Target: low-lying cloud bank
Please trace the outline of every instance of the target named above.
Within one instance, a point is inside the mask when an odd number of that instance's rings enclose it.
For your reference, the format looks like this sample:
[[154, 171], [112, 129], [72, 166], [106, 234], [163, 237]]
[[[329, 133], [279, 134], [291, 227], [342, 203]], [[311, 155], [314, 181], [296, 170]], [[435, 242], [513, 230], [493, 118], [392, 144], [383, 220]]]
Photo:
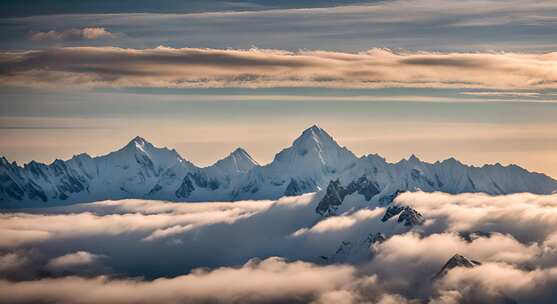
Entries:
[[398, 87], [512, 89], [557, 89], [557, 53], [536, 54], [514, 53], [444, 53], [422, 52], [395, 52], [385, 49], [372, 49], [364, 52], [352, 53], [301, 50], [294, 52], [279, 50], [252, 49], [248, 50], [184, 48], [178, 49], [163, 46], [153, 49], [128, 49], [113, 47], [72, 47], [20, 52], [0, 53], [0, 85], [51, 87], [70, 86], [103, 87], [169, 87], [173, 88], [240, 87], [256, 88], [279, 87], [377, 88]]
[[10, 291], [2, 295], [4, 301], [16, 303], [24, 303], [28, 302], [43, 303], [51, 302], [60, 303], [175, 303], [198, 302], [269, 303], [278, 301], [305, 302], [313, 300], [320, 294], [338, 289], [352, 281], [354, 269], [349, 266], [329, 266], [321, 267], [302, 262], [288, 263], [278, 258], [270, 258], [262, 261], [253, 260], [238, 268], [223, 267], [210, 271], [199, 269], [190, 274], [169, 279], [163, 278], [148, 282], [136, 280], [109, 279], [105, 277], [100, 277], [89, 279], [70, 277], [59, 279], [46, 279], [28, 282], [16, 282], [0, 281], [0, 291]]
[[[392, 204], [409, 205], [423, 215], [425, 222], [417, 226], [405, 226], [394, 217], [383, 223], [382, 218], [386, 208], [376, 206], [347, 212], [336, 217], [320, 218], [314, 210], [320, 196], [311, 194], [274, 201], [249, 201], [234, 203], [172, 203], [138, 200], [112, 201], [1, 214], [2, 246], [0, 250], [0, 293], [4, 302], [117, 303], [187, 302], [216, 303], [544, 303], [551, 303], [557, 294], [557, 195], [518, 194], [501, 196], [415, 192], [400, 194]], [[439, 275], [441, 268], [455, 253], [480, 262], [479, 266], [449, 268], [443, 275]], [[364, 242], [368, 233], [385, 234], [385, 240], [371, 244]], [[359, 253], [364, 259], [334, 259], [330, 257]], [[357, 194], [350, 199], [359, 200]]]

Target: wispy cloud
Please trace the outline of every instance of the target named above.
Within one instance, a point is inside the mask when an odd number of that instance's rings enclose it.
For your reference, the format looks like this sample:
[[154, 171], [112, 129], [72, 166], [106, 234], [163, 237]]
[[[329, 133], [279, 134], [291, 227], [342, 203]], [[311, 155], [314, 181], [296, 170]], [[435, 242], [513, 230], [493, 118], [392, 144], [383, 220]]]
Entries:
[[103, 38], [113, 38], [115, 35], [102, 27], [84, 27], [86, 28], [78, 29], [73, 28], [60, 31], [51, 30], [44, 32], [30, 32], [28, 35], [29, 39], [36, 41], [54, 41], [77, 40], [93, 40]]
[[537, 97], [542, 96], [542, 94], [537, 92], [508, 92], [502, 91], [500, 92], [461, 92], [458, 94], [486, 97]]
[[68, 86], [107, 87], [168, 87], [181, 88], [204, 87], [248, 87], [252, 88], [275, 87], [381, 88], [394, 87], [471, 88], [504, 89], [538, 89], [557, 88], [557, 53], [537, 54], [497, 53], [444, 53], [422, 52], [395, 52], [384, 49], [372, 49], [365, 52], [353, 53], [302, 50], [295, 52], [276, 50], [251, 49], [247, 50], [185, 48], [179, 49], [164, 47], [152, 49], [127, 49], [111, 47], [75, 47], [23, 52], [0, 53], [0, 62], [4, 66], [0, 71], [0, 83], [4, 85], [61, 87]]

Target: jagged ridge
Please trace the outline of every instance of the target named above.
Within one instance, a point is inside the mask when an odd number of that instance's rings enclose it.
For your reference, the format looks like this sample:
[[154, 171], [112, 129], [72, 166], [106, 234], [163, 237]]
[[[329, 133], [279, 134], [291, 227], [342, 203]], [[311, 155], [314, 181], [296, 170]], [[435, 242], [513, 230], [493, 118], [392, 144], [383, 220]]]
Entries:
[[292, 146], [279, 152], [271, 163], [261, 167], [244, 149], [239, 148], [223, 159], [208, 167], [198, 167], [183, 158], [174, 150], [156, 147], [141, 137], [136, 137], [120, 150], [98, 157], [81, 154], [65, 161], [57, 160], [48, 165], [33, 161], [22, 166], [10, 162], [5, 158], [0, 158], [0, 208], [14, 208], [77, 203], [108, 199], [141, 198], [181, 201], [201, 201], [255, 199], [274, 199], [287, 195], [297, 195], [326, 189], [316, 211], [323, 215], [333, 215], [347, 196], [360, 195], [362, 200], [387, 204], [400, 192], [421, 190], [426, 192], [439, 191], [451, 193], [474, 192], [485, 192], [491, 194], [502, 194], [525, 192], [548, 194], [557, 190], [557, 182], [546, 175], [529, 172], [515, 165], [505, 166], [498, 164], [479, 167], [467, 166], [452, 158], [441, 162], [425, 163], [414, 156], [396, 163], [387, 163], [383, 157], [372, 154], [358, 158], [346, 148], [341, 146], [319, 126], [312, 126], [293, 142]]

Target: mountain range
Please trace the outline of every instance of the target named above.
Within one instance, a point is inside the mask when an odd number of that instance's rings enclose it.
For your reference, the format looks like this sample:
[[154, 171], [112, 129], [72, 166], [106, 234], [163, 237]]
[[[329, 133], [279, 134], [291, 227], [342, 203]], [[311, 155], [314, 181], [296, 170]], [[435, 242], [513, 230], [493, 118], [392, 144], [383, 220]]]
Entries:
[[357, 196], [365, 201], [387, 204], [398, 194], [405, 191], [445, 192], [449, 193], [482, 192], [495, 195], [522, 192], [549, 194], [557, 191], [557, 181], [543, 174], [530, 172], [516, 165], [503, 166], [499, 164], [478, 167], [465, 165], [453, 158], [433, 163], [423, 162], [413, 155], [394, 164], [375, 154], [358, 157], [345, 147], [341, 147], [329, 134], [315, 125], [302, 132], [292, 145], [276, 154], [273, 161], [266, 165], [259, 165], [243, 148], [238, 148], [225, 158], [207, 167], [199, 167], [183, 158], [174, 149], [158, 148], [139, 136], [120, 149], [102, 156], [92, 157], [85, 153], [77, 155], [68, 160], [56, 160], [49, 165], [32, 161], [21, 166], [14, 162], [10, 162], [4, 157], [0, 158], [0, 208], [19, 208], [70, 204], [110, 199], [140, 198], [190, 202], [207, 201], [232, 201], [248, 199], [272, 199], [319, 191], [322, 196], [316, 211], [322, 215], [333, 215], [347, 196]]

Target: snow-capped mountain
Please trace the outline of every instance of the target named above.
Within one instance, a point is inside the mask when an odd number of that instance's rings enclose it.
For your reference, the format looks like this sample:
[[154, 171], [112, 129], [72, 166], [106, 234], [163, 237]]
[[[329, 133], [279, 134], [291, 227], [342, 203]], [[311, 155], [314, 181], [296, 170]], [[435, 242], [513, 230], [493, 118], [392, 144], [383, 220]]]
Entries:
[[22, 166], [10, 162], [5, 158], [0, 158], [0, 208], [15, 208], [88, 202], [105, 199], [146, 198], [180, 201], [201, 201], [255, 199], [271, 199], [317, 191], [321, 191], [321, 199], [316, 211], [323, 215], [332, 215], [340, 208], [347, 197], [361, 201], [387, 204], [399, 193], [406, 191], [439, 191], [451, 193], [484, 192], [491, 194], [504, 194], [522, 192], [548, 194], [557, 190], [557, 182], [544, 174], [532, 173], [515, 165], [505, 166], [498, 164], [479, 167], [467, 166], [452, 158], [441, 162], [431, 163], [423, 162], [414, 156], [396, 163], [389, 163], [382, 157], [372, 154], [358, 158], [346, 148], [341, 146], [326, 132], [318, 126], [312, 126], [304, 131], [290, 146], [277, 154], [272, 162], [266, 165], [260, 165], [244, 150], [239, 148], [223, 159], [208, 167], [198, 167], [183, 158], [174, 150], [156, 147], [142, 138], [136, 137], [121, 149], [103, 156], [93, 157], [86, 154], [77, 155], [67, 161], [57, 160], [48, 165], [33, 161]]
[[254, 168], [248, 173], [245, 181], [233, 193], [234, 199], [274, 199], [284, 196], [292, 196], [319, 190], [342, 172], [354, 166], [358, 158], [346, 148], [341, 146], [328, 134], [322, 129], [315, 125], [304, 131], [293, 143], [291, 147], [285, 149], [278, 153], [270, 164]]

